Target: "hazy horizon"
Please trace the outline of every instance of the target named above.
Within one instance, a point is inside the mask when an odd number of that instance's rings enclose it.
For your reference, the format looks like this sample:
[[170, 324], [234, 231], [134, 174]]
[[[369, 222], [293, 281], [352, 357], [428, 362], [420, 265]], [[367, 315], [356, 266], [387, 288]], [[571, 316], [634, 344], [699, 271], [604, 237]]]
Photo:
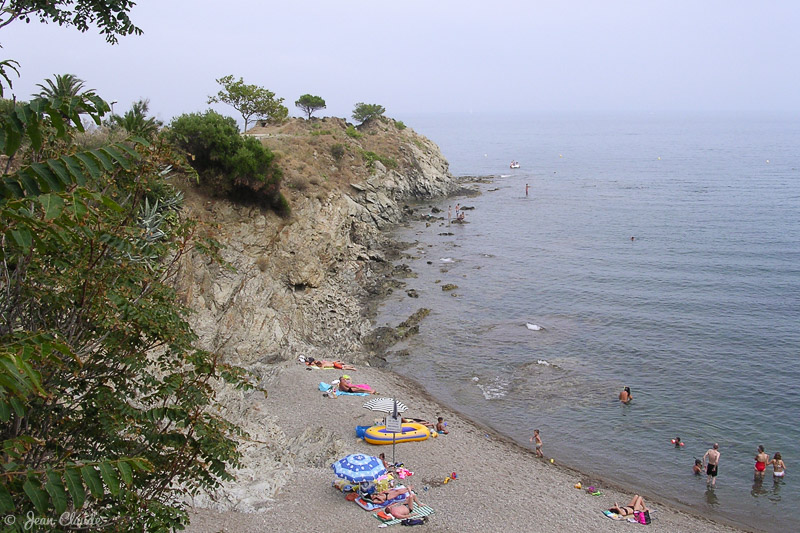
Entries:
[[327, 108], [314, 115], [350, 118], [355, 102], [380, 103], [391, 117], [438, 112], [465, 113], [639, 112], [644, 113], [711, 112], [797, 113], [800, 109], [797, 94], [800, 78], [795, 52], [800, 48], [800, 2], [776, 1], [758, 5], [744, 1], [631, 1], [499, 2], [491, 3], [441, 1], [429, 4], [418, 0], [388, 6], [359, 0], [335, 4], [301, 0], [289, 5], [270, 5], [252, 0], [231, 0], [223, 11], [216, 2], [179, 0], [168, 2], [140, 0], [129, 15], [145, 35], [121, 37], [119, 45], [108, 45], [94, 27], [82, 34], [73, 28], [16, 21], [0, 31], [1, 57], [19, 61], [21, 75], [5, 95], [27, 100], [47, 77], [72, 72], [121, 112], [140, 98], [150, 98], [152, 114], [165, 121], [179, 114], [213, 108], [242, 122], [235, 109], [220, 104], [209, 106], [206, 99], [220, 89], [215, 79], [229, 74], [277, 93], [293, 116], [303, 116], [293, 101], [308, 92], [326, 99]]

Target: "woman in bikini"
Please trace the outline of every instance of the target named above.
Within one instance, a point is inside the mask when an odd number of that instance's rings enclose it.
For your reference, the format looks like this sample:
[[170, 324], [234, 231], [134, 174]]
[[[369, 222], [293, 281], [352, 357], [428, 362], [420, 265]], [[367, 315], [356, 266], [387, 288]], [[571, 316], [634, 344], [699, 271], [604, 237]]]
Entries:
[[769, 462], [773, 467], [773, 476], [777, 478], [782, 478], [785, 474], [785, 465], [782, 459], [780, 452], [775, 452], [773, 459]]
[[405, 487], [400, 487], [396, 488], [393, 488], [385, 491], [373, 493], [369, 498], [373, 504], [374, 503], [379, 504], [396, 498], [399, 496], [407, 493], [413, 496], [410, 492], [409, 488]]
[[616, 504], [608, 510], [623, 517], [629, 516], [633, 516], [635, 511], [647, 511], [643, 498], [638, 495], [634, 495], [628, 505], [621, 507], [617, 504]]
[[755, 457], [755, 463], [754, 468], [756, 477], [763, 477], [766, 469], [767, 464], [770, 460], [769, 456], [765, 452], [764, 445], [759, 445], [757, 454]]

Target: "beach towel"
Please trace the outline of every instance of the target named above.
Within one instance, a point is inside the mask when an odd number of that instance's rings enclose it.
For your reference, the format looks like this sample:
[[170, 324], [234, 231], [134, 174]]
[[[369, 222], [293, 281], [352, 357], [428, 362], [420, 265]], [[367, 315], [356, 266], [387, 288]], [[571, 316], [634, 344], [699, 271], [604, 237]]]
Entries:
[[[423, 517], [428, 516], [434, 513], [434, 510], [428, 506], [421, 505], [414, 508], [413, 512], [410, 514], [408, 518], [419, 518]], [[395, 525], [401, 523], [404, 519], [398, 519], [394, 518], [387, 521], [380, 517], [378, 513], [374, 513], [373, 516], [387, 526]], [[391, 516], [388, 512], [384, 514]]]
[[[355, 393], [340, 391], [336, 390], [336, 396], [369, 396], [370, 394], [365, 392], [363, 393]], [[320, 391], [324, 392], [328, 392], [332, 389], [332, 385], [328, 383], [324, 382], [320, 382], [318, 387]]]
[[615, 513], [609, 510], [604, 510], [603, 513], [606, 516], [614, 520], [623, 520], [626, 518], [616, 513]]

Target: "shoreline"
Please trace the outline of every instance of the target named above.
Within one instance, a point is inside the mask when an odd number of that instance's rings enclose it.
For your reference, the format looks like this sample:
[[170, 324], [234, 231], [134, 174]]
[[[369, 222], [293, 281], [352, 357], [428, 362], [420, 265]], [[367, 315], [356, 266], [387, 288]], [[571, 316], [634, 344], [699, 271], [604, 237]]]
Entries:
[[[423, 396], [430, 402], [435, 403], [452, 412], [458, 414], [459, 418], [485, 432], [490, 434], [493, 438], [507, 446], [516, 448], [522, 453], [530, 454], [531, 458], [539, 462], [547, 462], [536, 458], [532, 448], [518, 442], [509, 436], [479, 421], [438, 399], [412, 378], [397, 373], [390, 369], [381, 369], [381, 371], [396, 375], [410, 383]], [[565, 475], [574, 476], [584, 487], [592, 485], [609, 489], [619, 493], [632, 493], [630, 484], [600, 475], [586, 472], [577, 467], [560, 461], [552, 467], [563, 471]], [[699, 509], [662, 496], [656, 496], [645, 499], [649, 502], [663, 506], [670, 507], [699, 519], [710, 521], [733, 528], [738, 531], [749, 531], [758, 532], [762, 530], [753, 529], [749, 526], [716, 514], [712, 517], [704, 517]], [[546, 455], [545, 460], [550, 459]]]
[[[383, 359], [385, 345], [372, 354], [356, 353], [342, 358], [359, 366], [353, 381], [370, 383], [385, 396], [395, 396], [410, 407], [406, 415], [434, 420], [443, 415], [452, 431], [449, 435], [396, 446], [397, 460], [416, 473], [409, 479], [423, 502], [436, 510], [426, 526], [433, 531], [484, 531], [494, 525], [510, 531], [556, 531], [586, 529], [593, 531], [616, 531], [625, 526], [604, 516], [601, 511], [617, 503], [625, 505], [633, 494], [624, 484], [584, 473], [573, 467], [536, 458], [531, 449], [441, 402], [414, 380], [394, 372]], [[391, 446], [372, 446], [355, 437], [356, 425], [372, 425], [378, 415], [362, 408], [365, 397], [324, 398], [317, 388], [318, 383], [338, 378], [337, 371], [308, 370], [294, 360], [252, 365], [270, 396], [235, 393], [224, 405], [241, 419], [251, 438], [242, 445], [248, 457], [235, 482], [227, 484], [213, 496], [197, 496], [189, 509], [192, 522], [185, 531], [197, 533], [218, 533], [224, 531], [319, 531], [348, 523], [352, 531], [364, 531], [380, 526], [379, 521], [332, 489], [330, 464], [347, 454], [361, 452], [376, 455], [383, 451], [391, 458]], [[731, 533], [756, 530], [716, 515], [712, 520], [699, 515], [696, 509], [646, 494], [642, 494], [653, 512], [653, 531], [698, 531]], [[383, 232], [385, 245], [400, 253], [383, 264], [391, 269], [402, 260], [402, 243], [394, 242]], [[487, 181], [488, 177], [459, 178], [462, 188], [453, 198], [477, 193], [463, 185]], [[361, 308], [368, 313], [385, 295], [369, 290]], [[600, 487], [604, 495], [595, 497], [573, 487], [579, 481]], [[400, 279], [376, 267], [377, 276], [391, 283]], [[445, 485], [442, 480], [453, 471], [459, 473], [457, 481]], [[406, 217], [400, 224], [424, 223], [423, 217]], [[411, 202], [416, 208], [431, 204], [431, 199]], [[302, 346], [289, 351], [295, 356], [304, 355]], [[367, 359], [382, 366], [364, 366]]]
[[[432, 531], [483, 531], [495, 524], [509, 531], [556, 531], [582, 529], [597, 531], [617, 531], [629, 524], [608, 519], [601, 512], [617, 503], [626, 504], [633, 493], [611, 483], [590, 477], [573, 468], [535, 458], [533, 451], [438, 402], [415, 382], [389, 370], [359, 365], [353, 380], [371, 384], [385, 396], [395, 395], [409, 406], [408, 416], [430, 419], [443, 415], [451, 434], [396, 446], [396, 460], [415, 473], [407, 480], [417, 490], [423, 503], [436, 510], [426, 525]], [[318, 382], [334, 380], [339, 374], [332, 370], [310, 370], [293, 361], [276, 364], [265, 378], [269, 398], [243, 398], [251, 408], [282, 428], [288, 442], [294, 443], [313, 435], [313, 443], [276, 449], [276, 453], [293, 456], [293, 465], [283, 465], [280, 475], [288, 475], [287, 483], [255, 513], [190, 508], [192, 523], [185, 531], [196, 533], [272, 530], [317, 531], [348, 522], [352, 531], [365, 531], [380, 526], [372, 514], [345, 500], [342, 494], [330, 486], [334, 477], [329, 465], [346, 454], [361, 452], [375, 455], [384, 451], [390, 460], [393, 447], [370, 445], [355, 437], [355, 426], [372, 424], [379, 415], [361, 407], [369, 397], [324, 398], [317, 388]], [[753, 530], [700, 517], [669, 502], [643, 497], [653, 512], [652, 531], [698, 531], [730, 533]], [[594, 483], [604, 494], [594, 497], [573, 487], [577, 481]], [[270, 472], [259, 468], [253, 481], [267, 482]], [[447, 485], [441, 481], [454, 471], [459, 478]]]
[[[595, 472], [586, 467], [560, 462], [559, 465], [582, 479], [588, 479], [592, 483], [613, 488], [620, 492], [642, 491], [642, 494], [651, 493], [651, 499], [660, 503], [697, 517], [704, 518], [744, 531], [774, 531], [777, 525], [760, 526], [703, 506], [702, 502], [686, 503], [662, 493], [644, 487], [623, 477], [614, 477], [613, 473]], [[483, 195], [486, 191], [468, 187], [475, 184], [492, 184], [500, 177], [496, 175], [478, 176], [471, 176], [456, 177], [461, 187], [461, 194], [456, 194], [433, 202], [425, 201], [413, 204], [419, 214], [424, 208], [433, 209], [434, 217], [439, 213], [438, 222], [444, 222], [441, 213], [446, 213], [446, 201], [450, 198], [465, 198]], [[456, 412], [463, 418], [504, 440], [511, 446], [515, 446], [532, 453], [532, 449], [509, 435], [503, 433], [501, 429], [494, 429], [489, 422], [482, 422], [454, 408], [443, 400], [439, 400], [420, 383], [413, 383], [434, 401]], [[401, 224], [422, 233], [426, 231], [425, 223], [430, 222], [432, 227], [437, 221], [429, 215], [418, 215], [410, 219], [404, 220]], [[389, 241], [395, 245], [400, 245], [400, 256], [394, 261], [399, 262], [408, 257], [406, 250], [427, 242], [430, 247], [430, 242], [420, 238], [412, 242], [393, 240]], [[558, 443], [548, 440], [546, 448], [558, 450]], [[388, 362], [386, 370], [394, 372]], [[403, 318], [396, 315], [395, 320], [399, 322]], [[435, 323], [429, 326], [435, 328]]]

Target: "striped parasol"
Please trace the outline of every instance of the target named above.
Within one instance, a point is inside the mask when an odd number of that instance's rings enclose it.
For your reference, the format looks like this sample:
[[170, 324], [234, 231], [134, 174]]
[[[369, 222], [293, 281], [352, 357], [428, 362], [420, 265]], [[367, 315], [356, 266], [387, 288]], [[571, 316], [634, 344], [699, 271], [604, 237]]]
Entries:
[[404, 413], [409, 407], [393, 398], [381, 397], [383, 398], [375, 398], [368, 401], [362, 407], [375, 411], [390, 414], [394, 413], [396, 408], [397, 413]]
[[351, 454], [330, 465], [337, 476], [352, 482], [357, 483], [364, 481], [373, 481], [387, 472], [382, 460], [379, 458], [362, 454]]

